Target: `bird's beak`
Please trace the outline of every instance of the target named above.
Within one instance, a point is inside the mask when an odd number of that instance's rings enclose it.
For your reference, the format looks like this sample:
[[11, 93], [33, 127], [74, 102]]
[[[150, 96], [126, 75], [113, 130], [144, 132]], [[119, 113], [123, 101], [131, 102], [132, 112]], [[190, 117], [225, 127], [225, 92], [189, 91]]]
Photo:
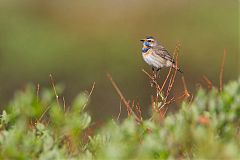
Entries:
[[139, 40], [142, 42], [143, 42], [146, 40], [144, 39]]

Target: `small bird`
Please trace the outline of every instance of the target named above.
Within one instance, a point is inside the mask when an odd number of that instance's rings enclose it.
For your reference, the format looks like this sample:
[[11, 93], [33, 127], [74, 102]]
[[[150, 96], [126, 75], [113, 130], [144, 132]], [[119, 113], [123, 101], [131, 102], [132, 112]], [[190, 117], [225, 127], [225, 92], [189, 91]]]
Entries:
[[156, 71], [159, 71], [161, 68], [166, 67], [172, 67], [178, 71], [182, 73], [183, 73], [176, 65], [174, 60], [167, 50], [161, 45], [151, 36], [148, 36], [144, 39], [139, 40], [143, 42], [142, 55], [145, 62], [152, 66], [152, 70], [156, 69]]

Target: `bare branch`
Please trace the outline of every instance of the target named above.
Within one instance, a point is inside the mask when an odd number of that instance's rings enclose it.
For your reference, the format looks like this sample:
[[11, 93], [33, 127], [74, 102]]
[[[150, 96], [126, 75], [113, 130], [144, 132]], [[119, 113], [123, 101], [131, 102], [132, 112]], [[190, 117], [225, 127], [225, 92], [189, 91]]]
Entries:
[[220, 93], [222, 93], [223, 83], [223, 75], [224, 67], [226, 56], [226, 49], [224, 49], [224, 53], [221, 65], [220, 73], [219, 80], [219, 84], [220, 82], [219, 87]]
[[143, 119], [142, 116], [141, 108], [139, 102], [138, 102], [136, 106], [134, 107], [136, 107], [136, 111], [138, 116], [141, 120]]
[[91, 89], [91, 90], [89, 94], [86, 102], [83, 107], [84, 108], [85, 108], [90, 98], [95, 87], [95, 83], [94, 81]]
[[65, 113], [66, 111], [66, 104], [65, 99], [66, 98], [62, 97], [63, 103], [63, 107]]
[[170, 67], [169, 71], [168, 72], [167, 77], [166, 77], [162, 86], [160, 90], [161, 93], [163, 89], [171, 73], [173, 67]]
[[151, 76], [148, 72], [143, 69], [142, 70], [152, 81], [156, 86], [160, 92], [160, 87], [155, 78]]
[[[168, 95], [169, 95], [174, 83], [177, 71], [177, 69], [176, 70], [175, 68], [174, 74], [171, 76], [168, 88], [167, 90], [166, 99], [167, 100]], [[178, 42], [175, 48], [175, 49], [174, 53], [173, 58], [175, 58], [176, 64], [175, 63], [176, 67], [177, 68], [179, 67], [177, 67], [178, 65], [178, 56], [180, 44], [180, 42]]]
[[119, 120], [121, 113], [121, 109], [122, 111], [121, 107], [122, 109], [121, 100], [120, 102], [119, 113], [117, 117], [117, 121]]
[[112, 78], [110, 74], [107, 74], [107, 76], [110, 81], [120, 97], [124, 104], [128, 112], [129, 110], [131, 113], [138, 122], [142, 122], [141, 121], [136, 115], [131, 108], [129, 104], [129, 102], [127, 102], [127, 101], [120, 90], [117, 85]]
[[[177, 58], [177, 55], [179, 51], [180, 43], [181, 42], [178, 42], [175, 47], [173, 54], [173, 59], [176, 57]], [[166, 78], [161, 88], [160, 93], [162, 91], [171, 73], [173, 66], [171, 66], [168, 73]], [[177, 59], [176, 60], [176, 68], [177, 66]]]
[[57, 93], [56, 89], [52, 75], [52, 74], [49, 75], [51, 82], [54, 92], [56, 99], [58, 105], [60, 106], [59, 99], [58, 100], [59, 97]]
[[39, 101], [39, 94], [40, 88], [40, 84], [38, 82], [37, 87], [37, 104]]
[[206, 77], [208, 76], [203, 75], [203, 78], [207, 84], [209, 90], [210, 89], [211, 89], [213, 85], [212, 86], [212, 82]]
[[40, 118], [36, 121], [41, 122], [42, 119], [47, 112], [51, 107], [51, 105], [49, 105], [44, 111], [40, 117]]
[[187, 87], [184, 76], [180, 77], [182, 78], [182, 82], [184, 87], [184, 93], [188, 98], [190, 95], [190, 94], [187, 88]]

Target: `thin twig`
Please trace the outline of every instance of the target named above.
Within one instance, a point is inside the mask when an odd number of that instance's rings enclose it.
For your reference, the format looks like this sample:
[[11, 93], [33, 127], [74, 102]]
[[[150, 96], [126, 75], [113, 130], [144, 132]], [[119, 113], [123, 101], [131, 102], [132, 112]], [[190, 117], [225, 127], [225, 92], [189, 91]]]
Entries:
[[203, 78], [207, 84], [209, 90], [210, 89], [211, 89], [213, 85], [212, 86], [212, 82], [206, 77], [208, 76], [203, 75]]
[[155, 85], [156, 87], [156, 95], [155, 102], [154, 100], [154, 98], [152, 99], [154, 102], [154, 103], [151, 104], [154, 104], [153, 108], [157, 109], [158, 108], [158, 104], [159, 94], [161, 94], [160, 89], [161, 91], [161, 89], [155, 78], [152, 77], [148, 72], [143, 69], [142, 70], [152, 81]]
[[155, 80], [154, 79], [148, 72], [143, 69], [142, 70], [151, 80]]
[[148, 72], [143, 69], [142, 70], [152, 81], [156, 86], [160, 92], [160, 87], [158, 83], [156, 81]]
[[193, 102], [194, 97], [192, 93], [190, 100], [190, 103]]
[[[129, 108], [127, 108], [127, 113], [128, 113], [128, 116], [131, 116], [131, 110], [133, 111], [130, 107]], [[130, 100], [129, 99], [127, 103], [130, 104]], [[131, 110], [130, 110], [131, 109]]]
[[49, 109], [50, 109], [51, 105], [49, 105], [44, 111], [40, 117], [37, 121], [37, 122], [41, 122], [42, 119]]
[[181, 77], [184, 88], [184, 93], [180, 96], [176, 98], [172, 97], [173, 98], [168, 101], [163, 104], [166, 105], [167, 105], [176, 101], [182, 99], [190, 97], [190, 94], [187, 88], [186, 83], [183, 75], [182, 77]]
[[142, 116], [141, 108], [139, 102], [138, 102], [136, 106], [135, 105], [137, 113], [140, 119], [142, 120], [143, 119]]
[[131, 107], [132, 109], [133, 111], [134, 109], [135, 103], [135, 99], [134, 101], [133, 99]]
[[164, 102], [165, 101], [166, 102], [170, 93], [174, 82], [174, 78], [175, 78], [174, 74], [172, 75], [171, 76], [170, 80], [167, 91], [165, 98]]
[[91, 90], [88, 96], [86, 103], [84, 104], [83, 109], [85, 108], [90, 98], [95, 87], [95, 81], [92, 86]]
[[117, 120], [118, 122], [121, 114], [122, 109], [120, 108], [122, 108], [121, 101], [120, 102], [119, 113], [117, 117]]
[[[173, 74], [171, 74], [170, 79], [168, 85], [167, 92], [163, 101], [163, 103], [159, 109], [160, 110], [166, 105], [167, 105], [175, 101], [174, 98], [174, 97], [169, 101], [168, 102], [168, 97], [172, 89], [175, 79], [177, 71], [177, 70], [176, 68]], [[177, 69], [178, 67], [177, 68], [178, 64], [178, 55], [180, 43], [178, 42], [176, 46], [174, 51], [173, 58], [173, 59], [177, 60], [176, 61], [175, 65]], [[169, 76], [171, 72], [169, 72], [169, 75], [167, 76]], [[163, 85], [162, 89], [164, 87]]]
[[174, 83], [177, 71], [178, 61], [178, 55], [180, 44], [179, 42], [178, 42], [175, 49], [173, 58], [175, 58], [176, 62], [175, 61], [176, 68], [172, 77], [170, 80], [169, 85], [167, 90], [166, 99], [167, 100], [168, 95], [169, 95]]
[[185, 93], [188, 98], [190, 96], [190, 94], [187, 87], [184, 76], [181, 77], [184, 88], [184, 95]]
[[39, 101], [39, 94], [40, 88], [40, 84], [38, 82], [37, 87], [37, 104]]
[[226, 56], [226, 49], [224, 49], [224, 53], [221, 65], [221, 67], [219, 79], [220, 83], [219, 81], [220, 85], [219, 83], [220, 86], [219, 87], [220, 93], [222, 93], [223, 83], [223, 75], [224, 67]]
[[64, 96], [62, 99], [63, 101], [63, 107], [65, 113], [66, 111], [66, 104]]
[[110, 81], [117, 92], [119, 96], [123, 102], [128, 112], [129, 110], [131, 113], [138, 122], [142, 122], [141, 121], [136, 115], [131, 108], [129, 104], [118, 87], [114, 81], [110, 74], [107, 74], [107, 76]]
[[[177, 58], [179, 50], [180, 44], [180, 42], [178, 42], [175, 47], [173, 54], [173, 60], [176, 56], [176, 71], [178, 67], [177, 66]], [[160, 93], [162, 91], [171, 73], [173, 66], [173, 64], [170, 68], [166, 78], [161, 88]]]
[[158, 103], [158, 90], [156, 88], [156, 90], [157, 94], [156, 92], [155, 104], [155, 108], [158, 108], [159, 104]]
[[171, 66], [168, 72], [166, 79], [165, 79], [163, 84], [159, 92], [161, 93], [169, 77], [173, 67]]
[[166, 96], [167, 98], [170, 93], [172, 87], [171, 86], [174, 76], [173, 73], [170, 78], [170, 79], [167, 90]]
[[167, 102], [169, 104], [176, 101], [176, 99], [177, 98], [173, 97]]
[[151, 96], [151, 101], [152, 113], [155, 109], [154, 96]]
[[167, 99], [165, 100], [164, 101], [160, 108], [158, 109], [161, 110], [165, 107], [165, 106], [170, 104], [176, 101], [175, 97], [172, 97], [168, 102]]
[[176, 98], [176, 100], [185, 99], [185, 98], [190, 96], [189, 94], [189, 96], [185, 93], [183, 93], [183, 94]]
[[164, 114], [162, 110], [159, 110], [159, 117], [160, 119], [158, 120], [163, 120], [164, 116]]
[[164, 118], [168, 110], [168, 106], [163, 114], [163, 116]]
[[124, 103], [127, 108], [131, 108], [130, 107], [126, 99], [125, 98], [116, 84], [113, 80], [110, 74], [107, 74], [108, 77], [113, 86], [116, 90], [121, 99]]
[[54, 92], [56, 99], [58, 105], [60, 106], [59, 99], [58, 100], [59, 97], [57, 93], [56, 89], [52, 75], [52, 74], [49, 75], [51, 82]]

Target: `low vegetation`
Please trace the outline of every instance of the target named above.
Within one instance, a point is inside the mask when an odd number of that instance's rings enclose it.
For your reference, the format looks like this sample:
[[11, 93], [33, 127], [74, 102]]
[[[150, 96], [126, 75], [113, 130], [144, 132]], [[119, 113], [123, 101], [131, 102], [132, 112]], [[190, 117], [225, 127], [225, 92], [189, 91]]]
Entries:
[[71, 107], [66, 107], [63, 101], [59, 102], [56, 93], [59, 93], [59, 87], [54, 85], [54, 90], [50, 89], [41, 89], [40, 91], [33, 86], [29, 86], [23, 91], [17, 92], [14, 99], [10, 102], [1, 115], [0, 122], [0, 159], [40, 159], [44, 160], [51, 159], [149, 159], [197, 159], [201, 158], [216, 159], [240, 159], [240, 80], [231, 82], [224, 86], [221, 92], [213, 86], [211, 90], [199, 89], [192, 101], [184, 101], [181, 105], [176, 113], [170, 113], [161, 118], [156, 115], [155, 110], [152, 110], [152, 116], [148, 119], [137, 118], [131, 114], [125, 119], [120, 122], [117, 120], [112, 120], [103, 124], [99, 127], [95, 127], [95, 123], [91, 121], [91, 116], [85, 111], [89, 98], [89, 94], [84, 92], [79, 94], [72, 103]]

